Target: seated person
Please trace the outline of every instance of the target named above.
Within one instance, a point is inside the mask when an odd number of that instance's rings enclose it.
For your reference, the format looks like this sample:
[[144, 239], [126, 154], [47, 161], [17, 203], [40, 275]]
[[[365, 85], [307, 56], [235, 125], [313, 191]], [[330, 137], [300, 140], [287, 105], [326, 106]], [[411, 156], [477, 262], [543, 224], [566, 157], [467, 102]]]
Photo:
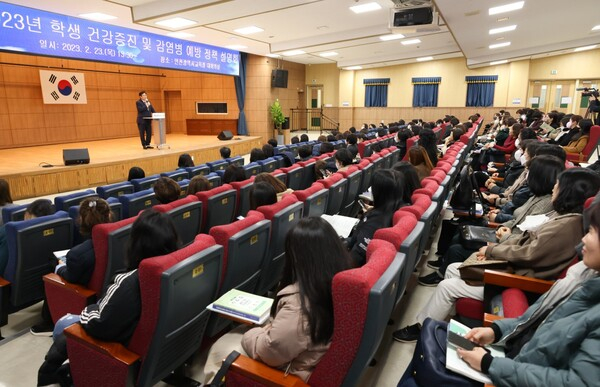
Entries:
[[190, 181], [185, 195], [194, 195], [199, 192], [207, 191], [211, 189], [211, 185], [209, 180], [205, 176], [201, 175], [195, 175]]
[[262, 148], [263, 154], [264, 152], [265, 159], [274, 156], [274, 149], [272, 145], [268, 144], [264, 144]]
[[188, 167], [194, 167], [194, 163], [191, 156], [189, 154], [185, 153], [179, 156], [178, 163], [178, 169], [184, 169]]
[[415, 168], [419, 177], [419, 181], [422, 181], [424, 178], [429, 176], [431, 172], [434, 167], [431, 162], [428, 155], [426, 149], [418, 145], [415, 145], [409, 149], [409, 161]]
[[75, 323], [80, 323], [86, 332], [91, 336], [99, 340], [119, 342], [126, 345], [136, 328], [142, 309], [137, 268], [142, 260], [171, 253], [179, 248], [178, 236], [174, 224], [168, 215], [157, 212], [151, 208], [142, 212], [133, 224], [127, 251], [127, 272], [116, 275], [114, 281], [107, 290], [104, 296], [98, 303], [89, 305], [82, 311], [80, 316], [67, 314], [57, 322], [53, 335], [54, 341], [45, 358], [38, 372], [38, 385], [47, 385], [60, 382], [65, 384], [64, 375], [64, 369], [58, 370], [67, 358], [66, 338], [63, 332], [65, 328]]
[[345, 171], [353, 164], [353, 159], [352, 155], [350, 151], [344, 148], [343, 148], [336, 151], [334, 155], [335, 164], [338, 172]]
[[226, 159], [231, 157], [231, 149], [228, 147], [224, 146], [219, 149], [220, 154], [222, 159]]
[[311, 158], [312, 156], [312, 151], [309, 145], [300, 145], [298, 149], [298, 160], [301, 161], [305, 161]]
[[404, 182], [403, 191], [403, 202], [407, 205], [412, 204], [412, 195], [415, 190], [421, 188], [421, 183], [419, 179], [417, 171], [411, 163], [407, 161], [398, 161], [391, 167], [402, 174], [402, 181]]
[[223, 336], [211, 347], [204, 369], [205, 383], [210, 383], [221, 365], [224, 358], [233, 350], [274, 367], [284, 370], [307, 381], [318, 363], [329, 347], [333, 332], [333, 304], [331, 290], [332, 279], [337, 273], [350, 268], [350, 260], [347, 252], [333, 227], [321, 218], [311, 217], [301, 219], [288, 233], [285, 239], [285, 264], [271, 312], [271, 321], [263, 326], [249, 329], [244, 326], [237, 328]]
[[[600, 187], [600, 176], [584, 168], [572, 168], [561, 173], [552, 193], [552, 202], [554, 211], [548, 214], [547, 220], [530, 231], [526, 231], [519, 238], [510, 238], [503, 242], [482, 247], [474, 256], [479, 260], [496, 259], [507, 261], [516, 274], [542, 279], [556, 279], [559, 273], [569, 265], [575, 253], [575, 246], [583, 236], [582, 213], [585, 200], [597, 194]], [[419, 337], [421, 322], [428, 317], [438, 320], [445, 320], [452, 312], [455, 301], [459, 298], [470, 298], [483, 301], [483, 286], [471, 286], [461, 279], [458, 268], [462, 263], [454, 263], [447, 268], [444, 280], [440, 282], [430, 300], [416, 317], [416, 323], [394, 332], [394, 339], [403, 342], [416, 341]]]
[[[544, 214], [552, 211], [551, 195], [559, 174], [564, 171], [564, 163], [559, 159], [553, 156], [542, 155], [534, 157], [531, 161], [530, 172], [526, 181], [533, 196], [523, 205], [515, 209], [513, 219], [506, 222], [499, 226], [496, 233], [499, 242], [503, 242], [510, 237], [518, 238], [523, 232], [518, 226], [530, 215]], [[460, 241], [458, 233], [452, 239], [451, 245], [439, 260], [428, 262], [429, 267], [438, 270], [428, 275], [419, 277], [419, 284], [426, 286], [434, 286], [443, 280], [448, 265], [458, 262], [462, 262], [478, 249], [465, 248]]]
[[373, 197], [373, 207], [369, 209], [363, 216], [347, 240], [347, 244], [351, 255], [353, 266], [358, 267], [362, 266], [366, 261], [366, 255], [367, 247], [374, 234], [377, 229], [391, 227], [393, 216], [396, 210], [405, 205], [402, 199], [404, 194], [403, 191], [404, 182], [401, 173], [392, 169], [383, 169], [374, 172], [371, 181], [371, 186]]
[[244, 169], [231, 163], [224, 171], [223, 178], [223, 184], [228, 184], [232, 182], [240, 182], [246, 180], [246, 175]]
[[267, 157], [262, 149], [257, 148], [253, 148], [250, 153], [250, 162], [254, 162], [266, 159]]
[[257, 175], [254, 180], [254, 183], [264, 182], [271, 185], [275, 190], [277, 197], [277, 201], [280, 201], [284, 195], [289, 194], [293, 192], [293, 190], [289, 188], [280, 180], [269, 173], [264, 172]]
[[128, 173], [128, 177], [127, 180], [130, 181], [134, 179], [146, 178], [145, 177], [145, 173], [143, 169], [139, 167], [131, 167]]
[[[47, 199], [37, 199], [28, 205], [24, 215], [24, 220], [34, 219], [38, 217], [50, 215], [54, 213], [54, 209], [51, 201]], [[0, 276], [3, 276], [8, 262], [8, 247], [6, 239], [6, 233], [5, 224], [0, 227]]]
[[298, 144], [300, 141], [299, 137], [296, 135], [297, 136], [293, 136], [290, 140], [290, 143], [293, 144]]
[[3, 224], [3, 220], [1, 214], [1, 212], [2, 208], [14, 206], [12, 198], [10, 193], [10, 189], [9, 185], [7, 181], [3, 179], [0, 179], [0, 226], [4, 225]]
[[458, 356], [474, 369], [487, 374], [496, 386], [521, 386], [532, 384], [543, 386], [588, 385], [596, 385], [600, 371], [600, 364], [597, 360], [599, 343], [600, 321], [598, 314], [600, 279], [597, 274], [600, 270], [600, 205], [592, 207], [590, 230], [583, 238], [583, 261], [576, 264], [569, 269], [565, 278], [557, 281], [555, 285], [543, 295], [520, 317], [501, 319], [494, 322], [491, 327], [473, 328], [464, 337], [481, 345], [494, 344], [504, 348], [506, 358], [494, 358], [483, 349], [477, 347], [470, 351], [457, 349]]
[[399, 159], [402, 160], [406, 154], [407, 150], [407, 146], [406, 143], [409, 138], [413, 136], [412, 132], [409, 128], [405, 127], [400, 129], [399, 130], [396, 135], [395, 139], [396, 143], [395, 145], [400, 149], [400, 152]]
[[331, 142], [325, 142], [321, 144], [320, 151], [320, 155], [327, 154], [335, 151], [334, 146]]
[[99, 198], [86, 198], [81, 202], [77, 221], [80, 226], [79, 231], [83, 237], [87, 238], [84, 242], [70, 249], [66, 256], [66, 262], [60, 261], [54, 272], [67, 281], [76, 284], [87, 285], [92, 275], [95, 265], [95, 256], [91, 236], [92, 229], [96, 224], [108, 223], [112, 221], [112, 213], [108, 203], [104, 200]]
[[270, 184], [266, 182], [258, 182], [253, 184], [249, 191], [250, 210], [255, 210], [259, 207], [273, 204], [277, 202], [277, 195], [274, 187]]
[[436, 134], [434, 133], [432, 129], [426, 128], [428, 129], [424, 129], [420, 132], [418, 144], [426, 150], [433, 168], [436, 166], [438, 161], [437, 138]]
[[300, 142], [308, 142], [309, 140], [309, 138], [307, 134], [302, 134], [300, 137]]
[[581, 153], [586, 146], [589, 140], [591, 128], [593, 124], [591, 119], [583, 119], [580, 123], [580, 131], [572, 137], [570, 142], [565, 146], [563, 148], [566, 152], [571, 153]]
[[269, 144], [274, 148], [278, 146], [278, 143], [276, 139], [274, 138], [272, 138], [267, 141], [268, 145]]
[[350, 133], [347, 137], [346, 139], [347, 145], [346, 149], [348, 149], [352, 155], [352, 159], [356, 159], [358, 155], [358, 149], [357, 142], [358, 140], [356, 134]]
[[180, 198], [181, 189], [178, 183], [172, 179], [168, 177], [160, 177], [156, 182], [153, 187], [154, 192], [157, 199], [160, 204], [167, 204], [176, 200]]

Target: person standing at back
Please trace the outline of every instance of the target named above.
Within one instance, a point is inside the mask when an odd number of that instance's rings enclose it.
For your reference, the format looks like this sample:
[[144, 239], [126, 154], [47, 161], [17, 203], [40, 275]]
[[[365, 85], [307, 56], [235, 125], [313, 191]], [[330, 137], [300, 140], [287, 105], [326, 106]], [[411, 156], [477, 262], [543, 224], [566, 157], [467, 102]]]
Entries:
[[136, 102], [136, 106], [138, 114], [137, 117], [137, 123], [140, 136], [141, 144], [144, 149], [150, 149], [154, 147], [150, 145], [152, 133], [152, 124], [150, 119], [144, 119], [148, 117], [152, 117], [152, 113], [155, 113], [155, 110], [148, 99], [147, 95], [145, 91], [139, 91], [139, 98]]

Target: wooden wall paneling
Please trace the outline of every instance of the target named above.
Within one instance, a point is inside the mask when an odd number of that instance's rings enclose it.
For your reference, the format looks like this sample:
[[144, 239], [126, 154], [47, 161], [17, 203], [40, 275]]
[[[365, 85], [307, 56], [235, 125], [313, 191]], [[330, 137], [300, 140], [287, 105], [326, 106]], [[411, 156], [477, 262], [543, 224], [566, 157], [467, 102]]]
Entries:
[[85, 166], [71, 166], [72, 169], [65, 169], [60, 171], [56, 176], [58, 188], [58, 192], [64, 192], [87, 188], [87, 178], [85, 177], [87, 169]]
[[[5, 179], [8, 183], [10, 187], [11, 193], [13, 200], [18, 200], [18, 198], [28, 197], [33, 196], [32, 193], [35, 192], [34, 177], [32, 176], [6, 176]], [[37, 176], [35, 181], [37, 185]]]
[[[58, 186], [58, 180], [56, 175], [52, 174], [43, 174], [45, 175], [36, 176], [35, 179], [32, 179], [32, 183], [30, 187], [33, 186], [33, 194], [29, 193], [28, 197], [33, 197], [49, 195], [55, 193], [60, 192]], [[11, 189], [12, 191], [12, 184]]]

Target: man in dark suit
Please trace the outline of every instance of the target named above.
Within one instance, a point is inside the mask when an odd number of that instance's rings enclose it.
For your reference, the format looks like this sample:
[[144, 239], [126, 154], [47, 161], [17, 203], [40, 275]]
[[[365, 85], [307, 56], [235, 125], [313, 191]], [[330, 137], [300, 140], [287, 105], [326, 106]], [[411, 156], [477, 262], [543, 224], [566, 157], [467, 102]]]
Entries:
[[140, 91], [139, 94], [140, 99], [136, 101], [137, 113], [138, 111], [137, 119], [137, 123], [139, 131], [141, 143], [144, 149], [150, 149], [154, 147], [150, 145], [152, 133], [152, 120], [148, 119], [144, 119], [144, 117], [152, 117], [152, 113], [155, 113], [155, 110], [149, 101], [147, 95], [145, 91]]

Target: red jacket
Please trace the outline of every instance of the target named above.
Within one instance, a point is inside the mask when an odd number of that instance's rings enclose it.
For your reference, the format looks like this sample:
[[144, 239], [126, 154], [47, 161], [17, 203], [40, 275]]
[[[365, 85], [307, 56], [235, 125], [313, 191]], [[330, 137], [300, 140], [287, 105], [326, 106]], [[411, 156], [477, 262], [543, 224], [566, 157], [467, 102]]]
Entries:
[[504, 142], [504, 146], [495, 145], [494, 148], [495, 149], [499, 150], [507, 154], [511, 154], [512, 153], [516, 150], [516, 146], [515, 143], [516, 139], [511, 135], [509, 135]]

